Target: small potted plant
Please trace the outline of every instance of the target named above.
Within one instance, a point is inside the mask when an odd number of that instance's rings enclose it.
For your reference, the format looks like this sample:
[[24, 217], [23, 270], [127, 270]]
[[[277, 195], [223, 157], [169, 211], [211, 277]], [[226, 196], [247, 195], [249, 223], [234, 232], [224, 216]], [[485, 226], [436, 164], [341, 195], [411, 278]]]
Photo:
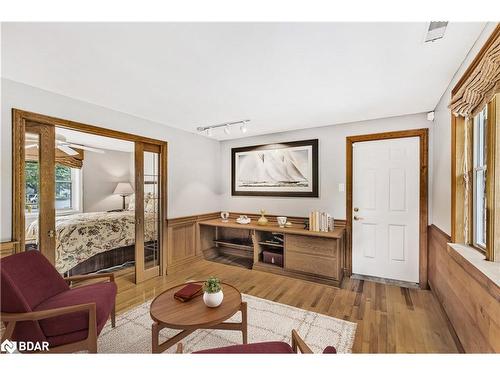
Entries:
[[209, 277], [205, 282], [203, 286], [204, 293], [203, 298], [204, 303], [209, 307], [218, 307], [222, 303], [223, 299], [223, 294], [220, 281], [217, 277]]

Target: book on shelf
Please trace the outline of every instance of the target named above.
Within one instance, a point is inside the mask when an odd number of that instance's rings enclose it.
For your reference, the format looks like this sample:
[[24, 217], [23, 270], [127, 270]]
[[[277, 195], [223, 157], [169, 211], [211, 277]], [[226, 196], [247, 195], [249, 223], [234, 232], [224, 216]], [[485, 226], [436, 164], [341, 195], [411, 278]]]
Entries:
[[309, 215], [309, 231], [325, 232], [332, 231], [334, 222], [333, 218], [329, 213], [325, 212], [316, 211], [312, 211]]

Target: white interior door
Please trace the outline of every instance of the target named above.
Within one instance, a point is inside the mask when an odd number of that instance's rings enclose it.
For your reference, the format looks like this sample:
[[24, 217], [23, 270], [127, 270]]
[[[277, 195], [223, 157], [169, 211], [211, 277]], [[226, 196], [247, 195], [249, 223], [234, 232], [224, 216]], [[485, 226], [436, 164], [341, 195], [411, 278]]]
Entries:
[[353, 143], [353, 204], [352, 241], [353, 273], [384, 278], [418, 283], [419, 279], [419, 186], [420, 182], [419, 137], [393, 139]]

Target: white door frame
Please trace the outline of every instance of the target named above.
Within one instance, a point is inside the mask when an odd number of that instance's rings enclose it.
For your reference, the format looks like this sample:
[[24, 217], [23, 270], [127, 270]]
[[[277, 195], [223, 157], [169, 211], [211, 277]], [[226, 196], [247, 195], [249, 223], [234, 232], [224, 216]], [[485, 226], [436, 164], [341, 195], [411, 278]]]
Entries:
[[419, 137], [420, 153], [420, 180], [419, 195], [420, 199], [419, 210], [419, 287], [423, 289], [428, 289], [428, 279], [427, 275], [428, 261], [428, 248], [427, 237], [428, 215], [428, 128], [420, 129], [408, 130], [346, 137], [346, 221], [347, 237], [345, 265], [344, 274], [350, 276], [352, 273], [352, 223], [353, 209], [352, 205], [353, 167], [353, 143], [360, 142], [412, 137]]

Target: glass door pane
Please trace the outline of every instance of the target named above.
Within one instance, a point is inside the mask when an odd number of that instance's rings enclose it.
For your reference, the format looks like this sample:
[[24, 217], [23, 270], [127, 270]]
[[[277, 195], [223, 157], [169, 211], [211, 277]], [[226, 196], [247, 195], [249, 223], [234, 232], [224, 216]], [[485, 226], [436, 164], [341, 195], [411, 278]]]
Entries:
[[39, 134], [32, 132], [25, 132], [25, 148], [24, 177], [25, 181], [24, 188], [24, 204], [25, 226], [25, 250], [39, 250], [39, 209], [40, 187], [40, 165], [39, 161], [40, 139]]
[[160, 244], [160, 215], [159, 167], [160, 160], [158, 153], [145, 151], [144, 154], [144, 237], [144, 265], [146, 269], [159, 266]]
[[161, 166], [163, 162], [161, 159], [161, 150], [159, 146], [139, 142], [135, 142], [135, 193], [136, 197], [135, 216], [136, 232], [135, 255], [136, 273], [135, 278], [137, 283], [141, 282], [159, 275], [163, 245], [163, 238], [162, 215], [164, 214], [162, 205]]
[[53, 126], [32, 122], [26, 122], [24, 131], [25, 135], [24, 160], [24, 217], [25, 227], [24, 246], [24, 250], [38, 250], [53, 264], [55, 264], [55, 246], [56, 242], [55, 229], [54, 185], [55, 157], [55, 134]]

